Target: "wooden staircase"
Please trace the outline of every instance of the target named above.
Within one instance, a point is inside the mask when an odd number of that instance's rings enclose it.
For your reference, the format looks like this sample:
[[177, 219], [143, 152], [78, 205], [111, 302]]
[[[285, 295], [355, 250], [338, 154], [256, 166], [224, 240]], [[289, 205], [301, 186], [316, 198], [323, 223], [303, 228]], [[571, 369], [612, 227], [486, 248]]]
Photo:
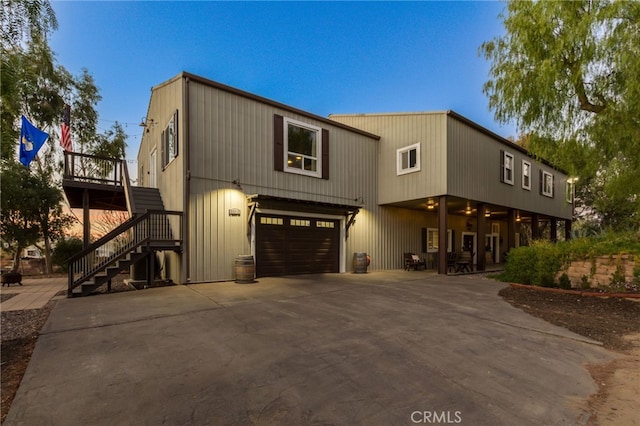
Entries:
[[[153, 279], [155, 252], [160, 251], [182, 251], [182, 212], [170, 211], [165, 210], [159, 190], [155, 188], [134, 187], [130, 184], [125, 160], [110, 159], [75, 153], [65, 153], [65, 173], [63, 179], [63, 187], [72, 207], [77, 207], [78, 200], [82, 200], [83, 209], [92, 209], [91, 194], [97, 194], [94, 198], [101, 202], [92, 208], [104, 208], [105, 204], [111, 203], [111, 209], [127, 210], [131, 217], [112, 231], [86, 247], [79, 253], [67, 260], [68, 268], [68, 297], [88, 295], [105, 284], [109, 286], [115, 276], [132, 265], [146, 259], [148, 285]], [[97, 171], [108, 175], [96, 177]], [[83, 191], [82, 197], [77, 196], [79, 189]]]

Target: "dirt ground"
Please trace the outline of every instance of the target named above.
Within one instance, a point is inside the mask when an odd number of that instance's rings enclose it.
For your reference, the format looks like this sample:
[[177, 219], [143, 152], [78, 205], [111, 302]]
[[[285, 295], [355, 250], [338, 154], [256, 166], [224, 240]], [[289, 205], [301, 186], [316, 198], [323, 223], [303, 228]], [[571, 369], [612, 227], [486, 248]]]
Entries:
[[507, 287], [498, 292], [504, 300], [530, 314], [589, 338], [602, 342], [605, 348], [619, 353], [620, 357], [607, 364], [585, 365], [600, 389], [588, 400], [588, 408], [590, 412], [589, 426], [640, 425], [640, 299], [607, 298], [546, 292], [535, 289]]
[[[619, 353], [620, 357], [605, 365], [586, 365], [599, 387], [599, 391], [587, 403], [591, 414], [589, 425], [640, 425], [640, 405], [638, 401], [640, 377], [640, 299], [604, 298], [542, 292], [533, 289], [506, 287], [498, 293], [504, 300], [530, 314], [589, 338], [602, 342], [604, 347]], [[39, 333], [55, 303], [51, 302], [42, 309], [26, 311], [2, 312], [1, 375], [1, 421], [4, 421], [29, 361]], [[3, 294], [1, 300], [5, 300], [12, 295]]]

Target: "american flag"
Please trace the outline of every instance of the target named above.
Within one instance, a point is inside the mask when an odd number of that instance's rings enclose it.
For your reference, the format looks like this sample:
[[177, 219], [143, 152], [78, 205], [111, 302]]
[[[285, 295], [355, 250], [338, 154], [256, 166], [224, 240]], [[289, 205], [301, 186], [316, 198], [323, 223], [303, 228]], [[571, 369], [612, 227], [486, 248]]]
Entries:
[[61, 127], [61, 137], [60, 144], [65, 151], [72, 152], [72, 144], [70, 132], [70, 106], [66, 104], [64, 108], [63, 121]]

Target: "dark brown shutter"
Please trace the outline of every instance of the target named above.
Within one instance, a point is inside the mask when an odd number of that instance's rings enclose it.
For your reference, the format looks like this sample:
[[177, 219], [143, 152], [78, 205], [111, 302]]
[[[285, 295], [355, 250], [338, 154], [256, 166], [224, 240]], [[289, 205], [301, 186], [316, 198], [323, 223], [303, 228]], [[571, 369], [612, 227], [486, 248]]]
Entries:
[[421, 243], [422, 253], [427, 253], [427, 228], [421, 228]]
[[277, 171], [284, 171], [284, 128], [283, 116], [275, 114], [274, 115], [274, 169]]
[[544, 187], [544, 175], [542, 170], [539, 170], [539, 192], [542, 196], [543, 193]]
[[500, 150], [500, 182], [505, 182], [504, 179], [505, 171], [504, 154], [504, 150]]
[[175, 157], [177, 157], [179, 152], [179, 148], [178, 125], [178, 111], [177, 109], [174, 115], [174, 153]]
[[322, 129], [322, 179], [329, 180], [329, 133], [328, 129]]
[[166, 165], [165, 157], [166, 147], [166, 138], [165, 134], [166, 132], [164, 129], [161, 134], [161, 145], [160, 143], [161, 149], [161, 162], [163, 170]]
[[554, 198], [555, 198], [555, 176], [552, 173], [551, 177], [552, 183], [551, 189], [552, 189], [551, 197]]

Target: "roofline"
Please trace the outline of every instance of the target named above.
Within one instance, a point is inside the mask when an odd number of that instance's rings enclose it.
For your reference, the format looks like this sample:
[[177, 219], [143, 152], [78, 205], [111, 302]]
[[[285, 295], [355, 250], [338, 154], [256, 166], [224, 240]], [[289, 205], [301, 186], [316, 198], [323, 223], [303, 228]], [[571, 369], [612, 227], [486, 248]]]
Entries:
[[372, 133], [331, 120], [325, 117], [320, 116], [270, 99], [247, 92], [185, 71], [184, 70], [181, 74], [151, 89], [154, 90], [172, 82], [179, 78], [187, 78], [192, 81], [246, 98], [300, 115], [316, 120], [329, 125], [347, 130], [379, 141], [381, 137]]
[[329, 117], [336, 116], [350, 117], [367, 116], [396, 116], [419, 115], [446, 115], [463, 123], [509, 147], [522, 153], [529, 157], [546, 165], [564, 174], [568, 175], [568, 172], [554, 165], [548, 161], [533, 154], [525, 148], [499, 135], [477, 123], [467, 118], [452, 110], [442, 110], [440, 111], [410, 112], [373, 113], [361, 113], [339, 114], [330, 114]]

